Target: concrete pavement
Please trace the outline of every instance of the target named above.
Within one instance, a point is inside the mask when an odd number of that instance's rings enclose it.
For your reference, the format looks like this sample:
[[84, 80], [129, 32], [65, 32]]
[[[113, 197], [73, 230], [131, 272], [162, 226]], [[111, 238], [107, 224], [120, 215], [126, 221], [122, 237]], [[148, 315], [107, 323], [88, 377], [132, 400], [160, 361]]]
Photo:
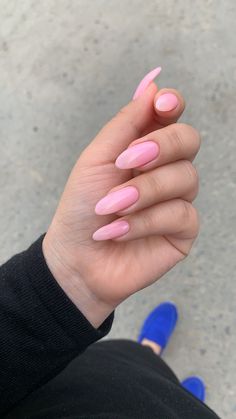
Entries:
[[76, 157], [100, 128], [131, 96], [137, 84], [146, 72], [161, 64], [164, 70], [159, 80], [160, 87], [176, 87], [186, 96], [187, 108], [182, 120], [200, 129], [203, 141], [202, 149], [197, 161], [201, 179], [201, 191], [197, 203], [202, 219], [201, 233], [190, 257], [155, 285], [130, 299], [118, 309], [111, 337], [135, 338], [144, 316], [158, 303], [166, 299], [175, 301], [179, 305], [180, 317], [179, 326], [164, 356], [180, 378], [197, 373], [207, 382], [207, 403], [222, 417], [229, 419], [236, 418], [236, 312], [235, 307], [236, 291], [235, 282], [236, 260], [236, 156], [235, 123], [236, 108], [235, 87], [236, 79], [235, 26], [236, 4], [233, 0], [221, 1], [147, 0], [92, 1], [88, 0], [25, 0], [21, 3], [14, 0], [0, 0], [0, 230], [1, 262], [27, 246], [47, 228], [68, 175]]

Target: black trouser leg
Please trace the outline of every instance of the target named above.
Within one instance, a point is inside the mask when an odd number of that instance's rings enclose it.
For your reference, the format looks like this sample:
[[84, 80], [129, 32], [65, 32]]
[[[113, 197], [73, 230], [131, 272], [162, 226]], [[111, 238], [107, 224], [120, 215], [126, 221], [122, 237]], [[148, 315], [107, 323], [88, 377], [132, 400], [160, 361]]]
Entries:
[[113, 340], [100, 342], [88, 348], [86, 352], [70, 363], [64, 371], [40, 389], [35, 392], [7, 417], [8, 419], [25, 418], [23, 419], [36, 418], [52, 419], [69, 418], [101, 418], [118, 419], [125, 418], [140, 419], [209, 419], [218, 417], [211, 410], [184, 390], [171, 370], [160, 357], [154, 354], [152, 350], [135, 342], [124, 340]]

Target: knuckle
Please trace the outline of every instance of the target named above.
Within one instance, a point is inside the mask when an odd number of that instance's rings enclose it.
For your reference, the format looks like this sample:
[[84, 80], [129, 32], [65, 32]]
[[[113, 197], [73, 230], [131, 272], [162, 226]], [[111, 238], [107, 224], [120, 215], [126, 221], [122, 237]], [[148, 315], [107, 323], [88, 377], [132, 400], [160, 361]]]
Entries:
[[111, 119], [119, 121], [119, 119], [123, 119], [125, 124], [125, 130], [127, 131], [128, 127], [129, 128], [133, 137], [138, 138], [141, 136], [141, 130], [137, 122], [137, 121], [131, 119], [130, 114], [129, 106], [127, 105], [126, 105], [118, 111], [118, 113]]
[[179, 202], [180, 212], [180, 218], [183, 225], [187, 225], [185, 224], [190, 220], [192, 216], [191, 205], [190, 203], [184, 200], [180, 200]]
[[184, 144], [186, 140], [185, 139], [192, 142], [195, 146], [196, 152], [199, 150], [201, 143], [201, 139], [200, 134], [195, 128], [190, 125], [183, 123], [177, 123], [173, 124], [169, 127], [171, 140], [173, 142], [173, 146], [175, 147], [177, 152], [182, 151]]
[[176, 156], [180, 156], [182, 153], [184, 145], [183, 142], [183, 137], [180, 130], [178, 128], [178, 124], [174, 124], [170, 126], [169, 127], [169, 137], [170, 145], [172, 153]]
[[[157, 173], [157, 171], [155, 171], [151, 174], [150, 172], [149, 176], [147, 176], [146, 175], [145, 180], [147, 183], [147, 189], [145, 190], [149, 190], [153, 192], [152, 193], [154, 197], [158, 196], [160, 200], [163, 195], [165, 188], [164, 184], [161, 182], [160, 178]], [[144, 186], [145, 188], [145, 185]]]
[[188, 202], [184, 200], [180, 200], [179, 202], [180, 214], [180, 221], [182, 226], [182, 230], [188, 232], [190, 238], [196, 238], [199, 232], [199, 227], [200, 225], [198, 212], [194, 206]]
[[121, 108], [114, 117], [115, 117], [115, 118], [120, 116], [123, 117], [125, 116], [126, 117], [128, 113], [127, 106], [125, 106]]
[[200, 224], [198, 211], [197, 210], [191, 203], [190, 205], [190, 212], [191, 214], [189, 219], [190, 221], [190, 229], [192, 233], [192, 237], [194, 237], [194, 238], [198, 235], [199, 231]]
[[143, 225], [144, 231], [149, 232], [154, 231], [155, 229], [156, 224], [155, 219], [153, 212], [149, 211], [147, 211], [146, 210], [145, 215], [142, 219], [142, 223]]
[[201, 139], [199, 131], [197, 129], [190, 125], [182, 123], [179, 123], [181, 131], [182, 129], [182, 134], [185, 135], [188, 140], [195, 143], [195, 146], [197, 150], [200, 148], [201, 143]]
[[185, 172], [186, 170], [186, 175], [190, 181], [191, 188], [192, 186], [197, 187], [199, 183], [199, 177], [198, 172], [195, 166], [188, 160], [183, 160], [182, 163], [184, 167]]

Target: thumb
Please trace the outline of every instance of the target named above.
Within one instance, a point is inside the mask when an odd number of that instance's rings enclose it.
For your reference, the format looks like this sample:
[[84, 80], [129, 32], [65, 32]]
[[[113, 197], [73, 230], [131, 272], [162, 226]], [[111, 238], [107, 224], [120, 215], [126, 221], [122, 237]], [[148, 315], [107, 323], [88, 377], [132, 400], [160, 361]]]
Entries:
[[153, 104], [154, 99], [157, 92], [157, 86], [152, 82], [138, 99], [132, 101], [118, 112], [102, 129], [86, 149], [89, 153], [90, 159], [90, 163], [95, 164], [107, 163], [115, 160], [118, 155], [133, 141], [142, 136], [147, 129], [155, 120], [155, 114]]

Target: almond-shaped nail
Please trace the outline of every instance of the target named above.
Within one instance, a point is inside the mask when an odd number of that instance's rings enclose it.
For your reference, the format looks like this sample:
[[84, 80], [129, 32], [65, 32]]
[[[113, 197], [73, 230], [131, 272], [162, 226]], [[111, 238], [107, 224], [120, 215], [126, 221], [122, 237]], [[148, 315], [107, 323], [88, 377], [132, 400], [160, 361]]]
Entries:
[[130, 227], [128, 222], [124, 220], [117, 220], [113, 222], [102, 227], [96, 231], [93, 235], [93, 239], [96, 241], [100, 241], [112, 239], [119, 237], [125, 234], [129, 231]]
[[136, 144], [128, 148], [117, 157], [115, 164], [119, 169], [129, 169], [139, 167], [146, 164], [154, 159], [158, 156], [159, 152], [159, 147], [157, 143], [153, 141], [147, 141], [140, 143]]
[[166, 93], [164, 94], [163, 94], [157, 99], [156, 104], [156, 109], [160, 111], [165, 112], [173, 110], [177, 107], [178, 103], [178, 99], [174, 94], [170, 93]]
[[150, 84], [160, 73], [162, 69], [160, 68], [162, 67], [158, 67], [148, 73], [141, 81], [138, 86], [134, 94], [133, 99], [134, 100], [141, 96]]
[[119, 211], [123, 210], [127, 208], [133, 204], [138, 200], [139, 196], [138, 190], [135, 187], [129, 186], [116, 191], [110, 193], [100, 200], [96, 205], [95, 209], [95, 213], [99, 215], [105, 215], [115, 213]]

